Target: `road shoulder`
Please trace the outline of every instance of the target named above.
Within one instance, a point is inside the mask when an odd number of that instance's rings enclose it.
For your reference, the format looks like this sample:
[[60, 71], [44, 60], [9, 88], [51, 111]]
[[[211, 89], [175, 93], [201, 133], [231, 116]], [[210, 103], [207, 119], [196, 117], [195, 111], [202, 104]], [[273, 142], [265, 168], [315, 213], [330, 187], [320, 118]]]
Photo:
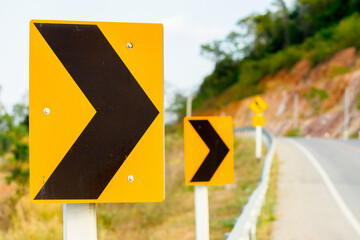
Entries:
[[356, 233], [350, 226], [331, 195], [321, 177], [302, 151], [294, 145], [287, 139], [281, 138], [277, 140], [277, 154], [279, 161], [279, 170], [277, 192], [278, 199], [275, 211], [276, 219], [273, 228], [272, 239], [280, 240], [299, 239], [303, 240], [308, 239], [322, 239], [326, 240], [337, 239], [358, 239]]

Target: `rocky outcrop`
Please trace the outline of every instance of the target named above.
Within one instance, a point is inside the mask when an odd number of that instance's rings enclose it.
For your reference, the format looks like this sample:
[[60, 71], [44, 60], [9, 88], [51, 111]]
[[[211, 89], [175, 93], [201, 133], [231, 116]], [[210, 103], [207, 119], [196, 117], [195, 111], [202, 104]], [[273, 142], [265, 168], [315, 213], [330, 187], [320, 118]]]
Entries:
[[[294, 98], [297, 93], [299, 97], [298, 114], [298, 124], [301, 135], [317, 137], [342, 137], [343, 132], [344, 112], [344, 96], [346, 87], [350, 89], [350, 111], [349, 134], [357, 134], [360, 130], [360, 112], [357, 108], [357, 98], [360, 88], [360, 60], [356, 57], [356, 48], [348, 48], [335, 54], [330, 58], [312, 67], [310, 62], [306, 60], [298, 62], [292, 69], [279, 71], [276, 75], [266, 77], [260, 82], [265, 85], [266, 92], [261, 95], [269, 105], [269, 107], [264, 114], [266, 118], [265, 127], [277, 136], [285, 135], [294, 128]], [[240, 101], [233, 102], [222, 108], [218, 111], [203, 113], [207, 115], [233, 115], [235, 127], [250, 126], [253, 113], [249, 110], [248, 106], [252, 98], [248, 98]], [[328, 95], [328, 98], [321, 100], [317, 97], [306, 97], [310, 92], [312, 87], [325, 90]]]

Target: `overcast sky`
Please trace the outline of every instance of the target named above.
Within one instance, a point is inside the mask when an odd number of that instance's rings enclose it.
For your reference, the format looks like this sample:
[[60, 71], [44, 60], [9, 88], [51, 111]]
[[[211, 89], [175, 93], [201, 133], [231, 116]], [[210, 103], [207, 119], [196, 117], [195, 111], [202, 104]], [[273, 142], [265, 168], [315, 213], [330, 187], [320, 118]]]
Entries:
[[[164, 23], [164, 78], [168, 96], [176, 90], [186, 94], [194, 92], [201, 82], [204, 76], [210, 73], [213, 67], [212, 62], [200, 56], [200, 45], [218, 39], [222, 39], [232, 30], [236, 28], [236, 21], [254, 12], [261, 13], [271, 7], [272, 0], [207, 0], [116, 0], [85, 0], [57, 0], [0, 0], [0, 28], [1, 32], [0, 45], [0, 100], [10, 111], [12, 105], [19, 102], [27, 103], [28, 94], [29, 48], [29, 20], [34, 19], [99, 21]], [[293, 0], [286, 0], [288, 4]], [[169, 96], [166, 101], [169, 102]]]

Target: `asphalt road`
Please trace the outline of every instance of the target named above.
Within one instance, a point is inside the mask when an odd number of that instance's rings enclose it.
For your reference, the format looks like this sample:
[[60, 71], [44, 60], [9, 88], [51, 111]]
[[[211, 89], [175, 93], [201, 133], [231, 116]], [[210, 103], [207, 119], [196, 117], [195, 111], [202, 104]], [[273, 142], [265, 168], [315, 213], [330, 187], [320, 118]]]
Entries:
[[277, 154], [279, 161], [278, 194], [278, 202], [276, 208], [276, 217], [272, 238], [277, 240], [286, 239], [360, 239], [360, 140], [350, 140], [346, 141], [325, 139], [277, 139]]

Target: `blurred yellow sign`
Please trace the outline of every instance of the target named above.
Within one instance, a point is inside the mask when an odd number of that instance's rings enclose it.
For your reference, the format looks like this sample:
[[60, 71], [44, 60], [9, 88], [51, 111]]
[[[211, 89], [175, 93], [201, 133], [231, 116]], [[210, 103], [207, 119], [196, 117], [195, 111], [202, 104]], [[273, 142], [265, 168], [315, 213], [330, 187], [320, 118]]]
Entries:
[[268, 104], [259, 96], [257, 96], [250, 102], [249, 107], [255, 114], [260, 114], [264, 112], [268, 107]]
[[252, 118], [252, 124], [254, 127], [259, 126], [263, 127], [265, 123], [265, 117], [261, 115], [254, 115]]
[[184, 120], [184, 141], [185, 163], [185, 183], [188, 185], [214, 185], [229, 184], [233, 183], [234, 179], [233, 141], [233, 126], [232, 117], [226, 116], [217, 116], [215, 117], [186, 117]]

